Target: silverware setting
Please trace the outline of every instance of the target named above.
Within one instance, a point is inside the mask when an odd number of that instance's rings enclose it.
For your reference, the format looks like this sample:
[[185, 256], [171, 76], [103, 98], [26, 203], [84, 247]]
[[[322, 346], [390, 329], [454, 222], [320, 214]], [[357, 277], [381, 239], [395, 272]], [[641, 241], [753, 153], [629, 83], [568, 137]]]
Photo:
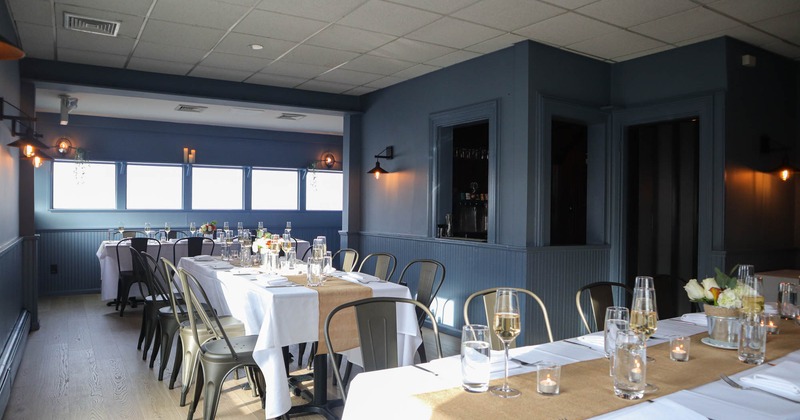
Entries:
[[535, 365], [541, 362], [542, 362], [542, 360], [538, 360], [534, 362], [528, 362], [521, 360], [517, 358], [511, 358], [510, 360], [514, 361], [524, 366]]
[[566, 342], [571, 344], [580, 346], [605, 355], [605, 352], [595, 348], [587, 344], [585, 344], [570, 340], [563, 340]]
[[721, 373], [720, 377], [723, 381], [732, 387], [742, 390], [752, 390], [759, 391], [766, 394], [771, 395], [800, 405], [800, 402], [794, 400], [784, 396], [777, 394], [771, 392], [760, 388], [744, 386], [738, 383], [729, 377]]
[[432, 371], [423, 367], [416, 365], [411, 365], [414, 367], [421, 370], [434, 375], [435, 376], [439, 376], [438, 373]]

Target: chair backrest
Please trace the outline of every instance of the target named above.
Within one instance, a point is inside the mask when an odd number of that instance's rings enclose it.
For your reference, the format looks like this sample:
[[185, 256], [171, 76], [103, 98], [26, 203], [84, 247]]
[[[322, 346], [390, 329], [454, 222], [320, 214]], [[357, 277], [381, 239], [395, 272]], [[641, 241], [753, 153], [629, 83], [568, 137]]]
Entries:
[[190, 273], [181, 268], [178, 272], [181, 282], [194, 340], [196, 344], [202, 353], [206, 352], [199, 338], [197, 327], [199, 322], [209, 335], [215, 339], [225, 339], [227, 347], [233, 359], [238, 361], [238, 355], [235, 350], [217, 315], [215, 310], [204, 310], [204, 308], [212, 309], [212, 307], [205, 291], [197, 279]]
[[312, 250], [312, 247], [308, 247], [304, 252], [300, 260], [305, 261]]
[[[416, 299], [426, 307], [430, 308], [445, 279], [446, 273], [444, 265], [436, 260], [428, 259], [420, 259], [412, 261], [405, 266], [400, 275], [398, 283], [402, 285], [409, 286], [409, 281], [413, 271], [408, 271], [417, 267], [419, 275], [416, 287], [416, 293], [412, 292]], [[421, 326], [424, 321], [424, 314], [417, 310], [418, 319]]]
[[337, 256], [342, 255], [342, 260], [341, 267], [342, 271], [346, 272], [350, 272], [354, 270], [358, 260], [359, 256], [358, 252], [351, 248], [344, 248], [337, 251], [332, 255], [332, 259], [335, 264]]
[[156, 247], [155, 256], [156, 260], [160, 257], [161, 247], [161, 243], [157, 240], [153, 238], [141, 237], [126, 237], [117, 242], [116, 251], [118, 270], [121, 274], [123, 270], [122, 270], [120, 262], [120, 247], [125, 245], [140, 252], [147, 252], [150, 245]]
[[[510, 287], [495, 287], [482, 290], [474, 293], [467, 298], [464, 305], [463, 315], [466, 324], [470, 324], [468, 313], [470, 302], [477, 297], [482, 297], [484, 302], [484, 310], [487, 321], [487, 325], [491, 327], [494, 317], [494, 310], [496, 294], [498, 289], [510, 289], [522, 294], [526, 294], [536, 301], [541, 309], [549, 341], [553, 343], [553, 336], [546, 307], [538, 296], [531, 291], [526, 289]], [[504, 348], [502, 341], [497, 338], [495, 334], [491, 334], [492, 349], [499, 350]], [[511, 342], [511, 347], [515, 346], [515, 341]]]
[[173, 261], [178, 261], [176, 249], [177, 250], [179, 243], [186, 242], [187, 250], [187, 257], [194, 257], [202, 254], [205, 242], [211, 243], [211, 249], [208, 255], [213, 255], [215, 244], [212, 239], [203, 237], [183, 237], [175, 241], [173, 248]]
[[[441, 344], [439, 334], [438, 327], [430, 310], [419, 302], [411, 299], [386, 297], [374, 297], [346, 303], [338, 306], [331, 311], [326, 318], [324, 325], [324, 336], [332, 366], [337, 366], [333, 360], [336, 350], [331, 340], [330, 325], [336, 314], [348, 308], [354, 308], [360, 343], [360, 349], [364, 365], [364, 371], [370, 371], [398, 367], [397, 336], [397, 322], [398, 304], [410, 304], [431, 319], [438, 358], [442, 358]], [[343, 383], [339, 369], [333, 368], [337, 383]], [[339, 388], [343, 401], [346, 401], [345, 387], [341, 386]]]
[[179, 304], [177, 297], [173, 291], [181, 287], [178, 270], [177, 268], [169, 259], [162, 257], [161, 260], [163, 268], [162, 272], [164, 277], [167, 281], [169, 288], [170, 303], [172, 307], [174, 317], [178, 325], [187, 318], [181, 318], [187, 314], [183, 306]]
[[133, 230], [125, 230], [127, 231], [123, 231], [122, 236], [123, 240], [125, 238], [142, 237], [146, 237], [147, 235], [145, 232]]
[[[145, 256], [146, 252], [141, 252], [129, 247], [134, 276], [137, 278], [142, 296], [150, 296], [155, 300], [160, 298], [165, 300], [169, 297], [166, 289], [160, 278], [155, 276], [153, 270], [158, 270], [157, 266], [153, 267], [148, 263]], [[141, 287], [142, 282], [147, 286], [147, 294]], [[149, 257], [153, 257], [148, 254]]]
[[359, 265], [358, 272], [364, 272], [365, 264], [369, 261], [374, 261], [374, 268], [373, 275], [378, 278], [385, 281], [389, 281], [395, 271], [397, 263], [397, 260], [395, 256], [389, 253], [373, 253], [366, 256]]
[[[628, 295], [632, 295], [632, 290], [627, 286], [621, 283], [613, 282], [595, 282], [583, 286], [577, 291], [575, 299], [576, 306], [582, 322], [588, 332], [594, 332], [603, 329], [604, 325], [605, 309], [610, 306], [614, 306], [614, 288], [617, 287], [624, 289]], [[593, 330], [583, 311], [582, 299], [583, 293], [588, 293], [590, 297], [591, 308], [592, 312], [592, 319], [595, 327]]]

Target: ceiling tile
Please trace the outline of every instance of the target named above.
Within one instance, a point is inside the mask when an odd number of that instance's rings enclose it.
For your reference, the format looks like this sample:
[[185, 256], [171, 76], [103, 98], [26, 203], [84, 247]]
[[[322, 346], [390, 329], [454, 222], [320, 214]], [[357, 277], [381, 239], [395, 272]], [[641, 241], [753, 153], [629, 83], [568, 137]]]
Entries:
[[465, 50], [482, 54], [486, 54], [509, 47], [516, 43], [526, 40], [527, 38], [511, 33], [507, 33], [488, 40], [465, 48]]
[[157, 73], [161, 73], [177, 75], [185, 75], [195, 66], [192, 64], [171, 62], [160, 60], [154, 60], [138, 57], [132, 57], [129, 62], [126, 68], [133, 70], [143, 71]]
[[703, 8], [699, 7], [642, 24], [631, 27], [630, 30], [658, 39], [667, 43], [674, 43], [735, 27], [740, 24], [732, 19], [723, 16]]
[[438, 0], [434, 1], [428, 0], [392, 0], [392, 2], [414, 7], [432, 12], [444, 14], [450, 14], [454, 12], [477, 2], [479, 0]]
[[174, 62], [196, 64], [204, 57], [207, 52], [206, 50], [202, 50], [186, 48], [148, 42], [140, 41], [135, 48], [133, 56], [157, 60], [162, 60]]
[[326, 28], [305, 42], [308, 44], [318, 46], [362, 53], [368, 52], [396, 39], [396, 36], [373, 32], [355, 28], [335, 24]]
[[266, 66], [273, 61], [271, 59], [241, 56], [230, 54], [215, 52], [211, 52], [199, 65], [220, 68], [226, 68], [234, 70], [238, 70], [247, 71], [251, 73], [257, 72], [266, 67]]
[[122, 68], [124, 65], [127, 57], [122, 55], [115, 55], [90, 51], [76, 50], [65, 48], [58, 48], [58, 60], [61, 61], [107, 67], [118, 68]]
[[211, 50], [218, 42], [225, 32], [221, 30], [212, 28], [189, 25], [179, 23], [150, 19], [146, 24], [140, 38], [142, 41], [146, 41], [163, 44], [181, 46], [197, 49]]
[[507, 31], [512, 31], [555, 16], [567, 11], [564, 9], [533, 0], [483, 0], [473, 5], [454, 13], [453, 17]]
[[388, 76], [383, 78], [382, 78], [372, 82], [366, 85], [368, 87], [380, 89], [408, 80], [404, 78], [392, 76]]
[[771, 32], [795, 44], [800, 45], [800, 12], [790, 14], [762, 21], [753, 25], [757, 28]]
[[260, 4], [261, 0], [216, 0], [223, 3], [234, 4], [232, 5], [244, 6], [250, 8], [256, 6], [259, 2]]
[[598, 1], [596, 0], [559, 0], [550, 3], [555, 3], [559, 7], [570, 10], [573, 10], [582, 7], [586, 5]]
[[670, 45], [663, 45], [658, 47], [651, 49], [640, 51], [635, 53], [611, 58], [613, 62], [620, 62], [629, 60], [664, 51], [675, 48]]
[[273, 74], [257, 73], [245, 80], [246, 83], [250, 83], [262, 85], [266, 85], [291, 88], [295, 87], [307, 81], [309, 79], [278, 75]]
[[121, 13], [144, 17], [147, 13], [151, 5], [150, 1], [111, 0], [55, 0], [55, 4], [66, 4], [89, 8]]
[[52, 26], [53, 14], [53, 8], [48, 0], [7, 0], [7, 4], [13, 19], [17, 22], [23, 22], [33, 24], [48, 26]]
[[577, 51], [597, 57], [606, 58], [624, 56], [651, 49], [664, 45], [663, 43], [622, 29], [570, 45], [569, 49]]
[[[221, 41], [214, 50], [216, 52], [222, 52], [252, 57], [276, 59], [296, 45], [295, 42], [280, 40], [252, 35], [236, 33], [231, 32]], [[263, 49], [259, 50], [253, 50], [249, 45], [256, 44], [262, 45]]]
[[425, 64], [420, 64], [400, 71], [393, 74], [394, 76], [406, 79], [410, 79], [441, 69], [441, 67], [433, 66]]
[[127, 37], [112, 37], [62, 29], [58, 29], [57, 34], [57, 44], [59, 48], [64, 48], [114, 54], [119, 55], [128, 55], [131, 51], [135, 43], [134, 39]]
[[431, 60], [424, 64], [441, 67], [445, 67], [474, 58], [480, 56], [480, 54], [461, 50], [463, 51], [456, 51], [447, 55]]
[[261, 10], [254, 10], [238, 24], [233, 30], [233, 32], [257, 35], [277, 39], [299, 42], [304, 40], [326, 26], [325, 22], [280, 14]]
[[342, 94], [358, 96], [375, 91], [377, 89], [363, 86], [359, 86], [344, 92]]
[[617, 30], [614, 26], [570, 12], [543, 21], [516, 31], [516, 33], [534, 40], [556, 45], [565, 46]]
[[338, 23], [344, 25], [377, 32], [400, 36], [404, 35], [430, 23], [441, 17], [441, 15], [409, 7], [377, 0], [371, 0], [348, 15], [341, 19]]
[[365, 84], [383, 77], [383, 75], [362, 72], [338, 68], [322, 74], [315, 79], [318, 80], [354, 85], [363, 85]]
[[445, 17], [434, 23], [419, 29], [407, 35], [407, 38], [418, 40], [459, 49], [478, 43], [485, 41], [503, 34], [503, 32], [499, 30], [476, 24], [448, 17]]
[[119, 22], [119, 27], [118, 36], [132, 38], [136, 38], [144, 21], [144, 17], [124, 14], [80, 7], [70, 5], [56, 4], [55, 8], [56, 12], [56, 24], [57, 28], [63, 29], [63, 13], [67, 12], [87, 17], [112, 21]]
[[451, 48], [442, 46], [404, 38], [399, 38], [394, 41], [374, 50], [370, 54], [388, 58], [401, 59], [407, 61], [417, 62], [421, 63], [450, 53], [455, 50]]
[[625, 28], [647, 22], [697, 7], [698, 5], [689, 0], [601, 0], [583, 7], [576, 9], [579, 13]]
[[342, 0], [330, 1], [308, 0], [270, 0], [261, 2], [257, 7], [257, 9], [265, 10], [293, 16], [303, 17], [328, 22], [335, 22], [365, 2], [365, 0]]
[[[745, 22], [752, 23], [782, 15], [796, 11], [800, 11], [800, 1], [794, 0], [776, 0], [764, 1], [742, 0], [722, 0], [708, 4], [708, 8], [718, 11]], [[796, 24], [800, 27], [800, 21]]]
[[253, 72], [249, 72], [224, 68], [220, 68], [204, 66], [197, 66], [188, 76], [224, 80], [237, 82], [241, 82], [251, 76]]
[[311, 80], [296, 87], [298, 89], [316, 91], [332, 93], [342, 93], [357, 86], [345, 84], [315, 80]]
[[800, 47], [793, 45], [787, 43], [782, 41], [769, 44], [763, 46], [763, 48], [772, 52], [791, 58], [795, 60], [800, 60]]
[[211, 0], [159, 0], [153, 10], [150, 17], [154, 19], [227, 30], [250, 9], [247, 7]]
[[20, 46], [28, 57], [39, 58], [53, 60], [55, 52], [54, 48], [55, 44], [52, 27], [48, 26], [43, 26], [25, 23], [18, 23], [17, 27], [21, 41]]
[[299, 45], [280, 59], [283, 60], [296, 63], [309, 64], [331, 68], [338, 66], [358, 56], [358, 54], [352, 52], [330, 49], [307, 45]]
[[775, 42], [776, 38], [755, 29], [751, 27], [742, 25], [727, 29], [722, 31], [709, 34], [676, 43], [679, 46], [687, 45], [724, 36], [728, 36], [748, 43], [756, 46], [760, 46]]
[[341, 68], [346, 69], [385, 75], [389, 75], [410, 67], [415, 63], [370, 55], [362, 55], [344, 64]]
[[263, 73], [286, 76], [308, 79], [313, 78], [329, 70], [330, 67], [311, 65], [309, 64], [293, 63], [280, 60], [272, 63], [260, 72]]

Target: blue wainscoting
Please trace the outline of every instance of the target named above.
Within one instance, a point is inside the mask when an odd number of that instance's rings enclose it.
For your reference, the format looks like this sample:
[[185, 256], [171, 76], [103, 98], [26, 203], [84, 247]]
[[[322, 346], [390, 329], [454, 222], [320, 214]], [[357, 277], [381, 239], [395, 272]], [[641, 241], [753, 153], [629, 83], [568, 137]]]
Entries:
[[5, 344], [11, 333], [23, 307], [22, 266], [23, 268], [23, 239], [19, 238], [16, 240], [12, 241], [0, 250], [0, 290], [3, 290], [0, 294], [0, 345]]

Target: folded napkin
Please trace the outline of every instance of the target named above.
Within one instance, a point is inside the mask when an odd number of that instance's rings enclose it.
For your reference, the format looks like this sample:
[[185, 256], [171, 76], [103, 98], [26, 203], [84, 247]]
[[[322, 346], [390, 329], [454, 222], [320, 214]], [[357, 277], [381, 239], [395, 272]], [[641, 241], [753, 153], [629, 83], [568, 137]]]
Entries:
[[240, 268], [235, 268], [231, 270], [231, 273], [235, 275], [255, 275], [260, 274], [260, 271], [256, 268], [247, 267], [244, 267]]
[[[505, 368], [505, 355], [504, 351], [496, 351], [492, 350], [490, 358], [490, 371], [493, 373], [499, 372], [503, 372]], [[521, 364], [513, 360], [509, 359], [508, 366], [509, 370], [519, 368]]]
[[285, 278], [275, 278], [266, 281], [266, 287], [276, 287], [293, 286], [296, 284], [295, 283]]
[[647, 419], [650, 420], [670, 420], [674, 419], [691, 420], [707, 420], [707, 418], [694, 411], [675, 402], [662, 398], [638, 404], [627, 409], [614, 412], [598, 417], [598, 419], [633, 420]]
[[592, 334], [590, 335], [586, 335], [578, 337], [578, 340], [589, 345], [605, 349], [605, 340], [603, 335]]
[[195, 261], [213, 261], [214, 259], [212, 256], [208, 255], [199, 255], [191, 258]]
[[758, 388], [781, 395], [794, 400], [800, 402], [800, 363], [789, 361], [784, 361], [774, 366], [767, 368], [753, 375], [741, 377], [740, 381], [746, 385]]
[[209, 264], [208, 267], [215, 269], [232, 269], [233, 267], [234, 266], [227, 262], [214, 262], [216, 263]]
[[707, 318], [705, 313], [689, 313], [681, 316], [681, 320], [698, 325], [707, 326]]

